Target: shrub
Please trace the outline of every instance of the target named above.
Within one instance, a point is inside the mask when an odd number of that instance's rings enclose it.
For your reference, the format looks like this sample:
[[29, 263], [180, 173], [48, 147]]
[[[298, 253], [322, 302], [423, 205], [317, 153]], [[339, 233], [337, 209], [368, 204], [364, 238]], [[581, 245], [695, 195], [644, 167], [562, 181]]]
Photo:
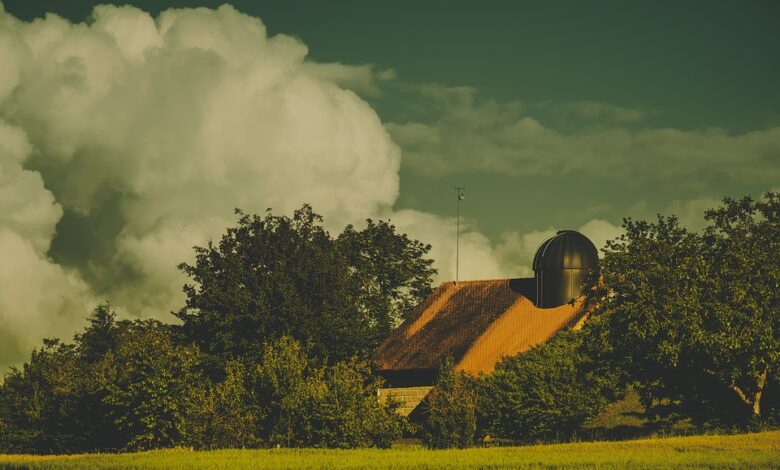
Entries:
[[464, 448], [473, 444], [476, 430], [476, 398], [470, 379], [465, 375], [456, 373], [452, 359], [447, 359], [440, 368], [435, 386], [425, 399], [422, 405], [422, 411], [423, 417], [421, 435], [424, 443], [430, 448]]
[[295, 447], [334, 447], [347, 448], [377, 446], [387, 447], [402, 434], [406, 419], [396, 414], [393, 405], [379, 403], [377, 399], [378, 382], [372, 377], [367, 362], [354, 360], [337, 363], [333, 366], [321, 366], [309, 360], [300, 344], [289, 337], [283, 337], [277, 342], [267, 345], [262, 355], [263, 359], [257, 370], [257, 395], [261, 403], [266, 405], [266, 414], [263, 425], [271, 444]]
[[198, 448], [214, 449], [231, 448], [248, 448], [261, 446], [258, 424], [261, 412], [253, 394], [247, 386], [251, 376], [246, 367], [240, 361], [228, 361], [226, 368], [226, 375], [223, 381], [217, 384], [209, 383], [204, 387], [196, 391], [195, 409], [191, 417], [191, 445]]
[[563, 439], [571, 437], [586, 419], [596, 414], [618, 391], [609, 379], [589, 374], [587, 358], [578, 350], [583, 336], [577, 332], [562, 332], [549, 342], [523, 354], [506, 359], [498, 364], [493, 374], [481, 377], [478, 388], [479, 392], [478, 408], [481, 434], [521, 441], [531, 441], [543, 439]]
[[124, 440], [123, 448], [129, 450], [139, 450], [183, 445], [189, 442], [189, 422], [194, 412], [198, 390], [206, 382], [199, 368], [199, 351], [194, 347], [174, 346], [167, 328], [157, 321], [133, 321], [121, 340], [116, 352], [108, 352], [99, 365], [99, 379], [106, 393], [103, 402], [108, 408], [108, 414]]

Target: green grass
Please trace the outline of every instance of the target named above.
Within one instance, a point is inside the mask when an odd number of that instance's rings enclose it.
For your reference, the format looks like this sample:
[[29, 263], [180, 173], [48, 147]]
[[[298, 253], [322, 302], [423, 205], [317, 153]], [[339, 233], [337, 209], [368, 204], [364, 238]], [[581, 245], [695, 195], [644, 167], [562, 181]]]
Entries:
[[580, 440], [612, 440], [635, 439], [650, 437], [697, 434], [695, 426], [687, 419], [670, 416], [665, 419], [653, 418], [648, 417], [637, 392], [630, 388], [624, 398], [609, 405], [598, 415], [588, 420], [578, 434]]
[[192, 469], [295, 468], [594, 468], [780, 468], [780, 430], [751, 434], [678, 437], [615, 442], [595, 442], [517, 447], [502, 447], [436, 451], [408, 447], [385, 450], [371, 449], [349, 450], [286, 449], [205, 451], [167, 450], [128, 454], [91, 454], [67, 456], [26, 456], [0, 455], [0, 468], [51, 469]]

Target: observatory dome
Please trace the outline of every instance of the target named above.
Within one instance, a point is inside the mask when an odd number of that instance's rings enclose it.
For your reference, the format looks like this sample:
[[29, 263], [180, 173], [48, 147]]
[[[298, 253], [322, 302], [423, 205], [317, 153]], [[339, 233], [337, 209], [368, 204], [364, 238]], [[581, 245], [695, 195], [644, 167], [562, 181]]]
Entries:
[[585, 236], [577, 231], [569, 230], [561, 230], [554, 236], [543, 242], [537, 251], [533, 261], [536, 283], [536, 305], [545, 308], [555, 307], [569, 302], [582, 294], [582, 287], [589, 275], [598, 269], [598, 253], [594, 244]]

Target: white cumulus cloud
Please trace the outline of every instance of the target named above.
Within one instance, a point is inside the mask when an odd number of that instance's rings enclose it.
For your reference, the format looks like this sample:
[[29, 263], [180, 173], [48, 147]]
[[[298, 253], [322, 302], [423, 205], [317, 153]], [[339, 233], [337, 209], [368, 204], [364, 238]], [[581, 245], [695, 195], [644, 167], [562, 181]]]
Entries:
[[[121, 306], [139, 315], [156, 308], [165, 314], [180, 303], [182, 278], [174, 266], [191, 256], [191, 246], [219, 235], [233, 220], [233, 207], [259, 212], [268, 207], [287, 213], [309, 201], [335, 226], [356, 221], [391, 205], [397, 196], [400, 150], [390, 139], [374, 111], [352, 92], [344, 89], [304, 62], [308, 49], [300, 41], [284, 35], [269, 37], [261, 21], [226, 6], [216, 9], [167, 10], [156, 19], [133, 7], [97, 6], [89, 23], [72, 24], [53, 15], [28, 24], [3, 14], [0, 46], [4, 64], [0, 111], [6, 120], [26, 133], [35, 152], [24, 177], [46, 181], [60, 208], [89, 219], [111, 198], [123, 223], [114, 240], [116, 259], [92, 260], [100, 264], [120, 263], [137, 273], [134, 283], [118, 284], [108, 293]], [[3, 199], [19, 213], [26, 198], [18, 188], [6, 184], [4, 188], [18, 199]], [[61, 214], [47, 218], [51, 230]], [[370, 71], [361, 69], [360, 79], [366, 82]], [[49, 243], [50, 233], [34, 243]], [[346, 77], [348, 69], [341, 67], [339, 77]]]
[[[455, 219], [417, 211], [392, 209], [398, 195], [401, 152], [372, 108], [354, 92], [376, 96], [381, 82], [394, 79], [393, 70], [376, 70], [370, 65], [321, 64], [307, 61], [307, 47], [298, 40], [285, 35], [269, 36], [263, 23], [226, 5], [216, 9], [171, 9], [156, 18], [134, 7], [98, 6], [87, 23], [72, 23], [54, 15], [25, 23], [0, 10], [0, 250], [5, 257], [0, 276], [0, 365], [20, 362], [43, 336], [69, 337], [82, 323], [98, 299], [109, 299], [123, 314], [171, 319], [168, 313], [183, 306], [181, 287], [186, 279], [175, 266], [192, 258], [192, 247], [218, 237], [235, 221], [234, 208], [261, 213], [270, 206], [276, 214], [287, 214], [309, 202], [333, 231], [369, 217], [390, 218], [399, 230], [432, 245], [441, 281], [455, 278]], [[478, 279], [528, 275], [532, 253], [550, 231], [505, 236], [495, 245], [467, 219], [461, 225], [459, 278]], [[411, 123], [403, 131], [435, 147], [452, 137], [448, 131]], [[521, 109], [520, 105], [493, 103], [476, 111], [485, 122], [498, 124]], [[551, 132], [529, 117], [513, 124], [512, 132], [531, 138]], [[598, 242], [615, 233], [607, 222], [594, 220], [581, 229]], [[470, 90], [432, 89], [444, 99], [469, 104]], [[582, 107], [584, 114], [618, 113], [618, 119], [634, 119], [626, 110], [609, 110], [590, 105]], [[412, 144], [410, 158], [414, 162], [417, 150]]]
[[[62, 211], [51, 193], [45, 188], [40, 174], [24, 169], [22, 165], [28, 157], [32, 148], [22, 130], [0, 121], [0, 252], [4, 258], [0, 266], [0, 365], [14, 363], [29, 354], [30, 350], [40, 342], [41, 338], [68, 335], [79, 325], [88, 312], [87, 308], [93, 302], [89, 289], [76, 272], [64, 269], [51, 261], [46, 254]], [[80, 312], [82, 317], [73, 316], [75, 312]]]
[[[53, 15], [27, 23], [0, 11], [0, 174], [0, 247], [7, 259], [0, 270], [0, 338], [0, 364], [18, 363], [43, 336], [70, 337], [99, 299], [109, 299], [123, 314], [170, 319], [169, 312], [182, 307], [184, 275], [175, 269], [180, 262], [192, 260], [192, 247], [219, 237], [235, 221], [234, 208], [261, 213], [270, 206], [276, 214], [288, 213], [309, 202], [333, 231], [371, 216], [389, 218], [403, 231], [432, 244], [442, 280], [454, 277], [454, 220], [411, 210], [392, 212], [398, 195], [401, 152], [372, 108], [355, 93], [376, 94], [380, 82], [394, 79], [393, 70], [308, 62], [306, 45], [285, 34], [269, 37], [263, 22], [225, 5], [217, 9], [171, 9], [154, 18], [135, 7], [96, 6], [88, 23], [73, 23]], [[461, 278], [497, 277], [504, 274], [488, 238], [467, 226], [461, 238]]]

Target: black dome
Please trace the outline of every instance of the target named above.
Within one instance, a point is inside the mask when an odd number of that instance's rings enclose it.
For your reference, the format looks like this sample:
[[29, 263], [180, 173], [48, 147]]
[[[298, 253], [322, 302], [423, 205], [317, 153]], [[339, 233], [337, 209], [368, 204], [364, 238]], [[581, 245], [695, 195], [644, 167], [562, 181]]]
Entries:
[[544, 242], [537, 251], [533, 263], [533, 271], [539, 271], [549, 269], [582, 269], [586, 270], [598, 268], [598, 254], [595, 245], [585, 236], [577, 231], [569, 230], [562, 230]]
[[552, 308], [568, 303], [582, 295], [584, 286], [593, 280], [589, 277], [597, 271], [598, 265], [598, 255], [596, 247], [588, 238], [576, 231], [564, 230], [544, 242], [537, 251], [533, 263], [536, 285], [536, 305], [543, 308]]

